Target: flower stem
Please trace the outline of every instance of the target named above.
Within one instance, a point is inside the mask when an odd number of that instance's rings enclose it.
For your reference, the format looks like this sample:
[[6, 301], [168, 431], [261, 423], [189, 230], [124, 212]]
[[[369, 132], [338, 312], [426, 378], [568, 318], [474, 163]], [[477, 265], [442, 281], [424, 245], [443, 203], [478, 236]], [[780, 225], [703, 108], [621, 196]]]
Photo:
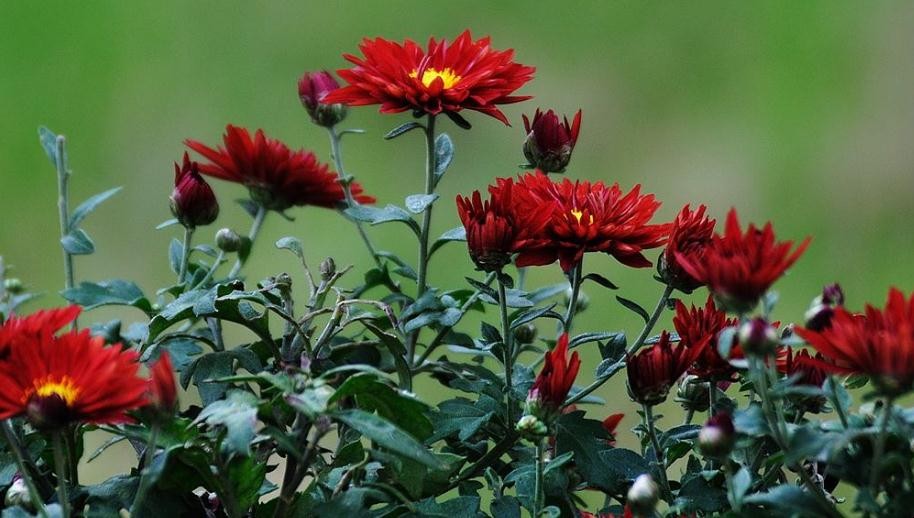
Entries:
[[178, 284], [183, 284], [187, 271], [193, 234], [195, 229], [192, 227], [185, 227], [184, 232], [182, 254], [179, 267], [178, 280]]
[[[417, 299], [427, 290], [428, 244], [433, 205], [429, 204], [423, 213], [423, 219], [420, 232], [418, 265], [417, 284], [418, 288]], [[425, 129], [426, 143], [425, 195], [430, 195], [434, 193], [435, 187], [434, 171], [435, 167], [435, 115], [429, 115]]]
[[878, 494], [878, 486], [881, 460], [884, 454], [887, 436], [889, 419], [891, 415], [893, 400], [892, 398], [886, 398], [880, 418], [879, 427], [874, 446], [874, 451], [870, 471], [869, 486], [872, 497], [875, 499]]
[[54, 431], [52, 435], [54, 457], [57, 480], [57, 488], [58, 502], [61, 507], [63, 518], [69, 518], [70, 514], [70, 504], [68, 494], [66, 471], [67, 468], [66, 455], [64, 451], [64, 440], [62, 436], [63, 431]]
[[[351, 208], [358, 205], [354, 198], [351, 191], [351, 186], [352, 176], [346, 175], [343, 165], [341, 151], [341, 136], [337, 131], [335, 126], [331, 126], [327, 128], [330, 139], [331, 145], [331, 154], [340, 180], [340, 184], [344, 193], [347, 207]], [[382, 263], [373, 244], [367, 234], [361, 221], [353, 220], [360, 236], [375, 263], [378, 268], [382, 268]]]
[[512, 413], [513, 373], [514, 354], [513, 349], [513, 334], [510, 327], [506, 294], [506, 288], [501, 276], [497, 275], [498, 282], [499, 304], [504, 348], [505, 388], [506, 422], [508, 427], [513, 426], [514, 422]]
[[[70, 173], [68, 169], [66, 150], [66, 138], [62, 135], [58, 135], [56, 141], [56, 160], [55, 164], [58, 183], [58, 201], [59, 223], [62, 239], [70, 233], [69, 213], [69, 197], [68, 184]], [[65, 282], [65, 288], [69, 289], [73, 288], [75, 283], [74, 276], [73, 256], [64, 248], [63, 251]], [[77, 329], [77, 321], [75, 318], [71, 325], [71, 329]]]
[[[249, 246], [252, 247], [255, 240], [260, 231], [267, 213], [267, 209], [263, 206], [259, 206], [248, 234]], [[229, 273], [228, 277], [233, 277], [237, 276], [250, 254], [250, 250], [243, 260], [240, 256], [236, 261], [232, 269]]]
[[196, 288], [205, 286], [206, 283], [210, 281], [218, 268], [221, 264], [223, 260], [225, 255], [224, 251], [220, 250], [214, 260], [213, 264], [204, 277], [190, 289], [196, 289]]
[[848, 429], [848, 420], [840, 401], [836, 386], [837, 381], [835, 376], [829, 376], [828, 380], [830, 389], [830, 396], [832, 405], [834, 408], [844, 429]]
[[[439, 331], [420, 356], [414, 363], [415, 366], [420, 367], [441, 343], [454, 326], [444, 326]], [[477, 288], [459, 309], [461, 319], [482, 294], [482, 290]], [[491, 271], [483, 281], [486, 286], [490, 285], [495, 278], [496, 274]]]
[[532, 517], [537, 518], [539, 517], [544, 506], [545, 497], [544, 492], [544, 470], [545, 466], [544, 455], [545, 451], [544, 442], [541, 438], [536, 444], [535, 455], [535, 476], [534, 497]]
[[159, 429], [157, 425], [153, 424], [151, 430], [144, 455], [143, 468], [136, 495], [131, 506], [131, 515], [137, 517], [141, 516], [141, 509], [150, 488], [149, 475], [151, 464], [153, 461], [156, 448]]
[[571, 295], [563, 322], [563, 332], [570, 333], [572, 322], [576, 312], [580, 288], [582, 281], [583, 259], [573, 268], [570, 278]]
[[13, 454], [17, 467], [18, 471], [25, 483], [29, 492], [32, 503], [36, 506], [39, 513], [43, 518], [49, 518], [46, 510], [43, 499], [32, 477], [38, 475], [37, 470], [27, 457], [16, 437], [9, 420], [3, 420], [1, 424], [3, 437], [9, 451]]
[[448, 490], [455, 488], [459, 483], [472, 478], [477, 475], [481, 471], [503, 455], [514, 445], [518, 437], [514, 430], [509, 430], [503, 439], [497, 443], [487, 452], [469, 467], [465, 469], [449, 487]]
[[671, 490], [666, 471], [666, 466], [661, 448], [657, 438], [652, 409], [651, 405], [642, 404], [644, 423], [647, 429], [649, 438], [654, 451], [654, 455], [660, 480], [660, 484], [666, 501], [672, 503], [673, 499]]

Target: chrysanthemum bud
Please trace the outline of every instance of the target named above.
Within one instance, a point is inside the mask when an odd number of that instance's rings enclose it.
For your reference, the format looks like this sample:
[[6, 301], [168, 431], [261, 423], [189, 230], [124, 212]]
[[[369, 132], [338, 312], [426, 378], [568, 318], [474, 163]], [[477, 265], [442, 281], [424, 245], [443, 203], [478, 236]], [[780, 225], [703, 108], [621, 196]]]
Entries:
[[305, 72], [298, 82], [298, 89], [300, 100], [315, 124], [325, 127], [331, 127], [342, 121], [346, 116], [348, 108], [343, 104], [323, 104], [322, 100], [326, 95], [340, 86], [336, 79], [327, 70], [317, 72]]
[[814, 331], [822, 331], [829, 327], [836, 307], [843, 306], [844, 300], [844, 294], [839, 284], [835, 283], [824, 287], [822, 294], [813, 300], [810, 307], [805, 314], [806, 323], [805, 327]]
[[709, 392], [710, 384], [706, 381], [702, 381], [698, 376], [692, 375], [687, 375], [680, 381], [675, 399], [675, 401], [680, 403], [685, 410], [695, 412], [702, 412], [707, 411], [710, 406], [710, 397]]
[[233, 253], [238, 251], [242, 248], [243, 240], [235, 231], [229, 228], [222, 228], [216, 233], [215, 238], [216, 244], [219, 249], [227, 253]]
[[724, 412], [721, 412], [708, 419], [708, 420], [699, 432], [698, 439], [698, 445], [699, 449], [705, 456], [716, 459], [720, 459], [724, 458], [732, 451], [735, 441], [735, 429], [730, 415]]
[[7, 490], [5, 495], [4, 502], [6, 507], [13, 507], [18, 506], [29, 511], [35, 511], [31, 497], [27, 484], [20, 474], [16, 474], [13, 479], [11, 484]]
[[23, 282], [18, 278], [9, 278], [4, 280], [4, 289], [9, 293], [15, 295], [19, 294], [23, 292], [25, 288]]
[[533, 343], [537, 336], [538, 332], [537, 327], [531, 323], [526, 323], [514, 329], [513, 334], [515, 341], [519, 344], [525, 345]]
[[546, 173], [564, 171], [569, 162], [579, 134], [581, 119], [581, 110], [577, 112], [571, 124], [566, 119], [560, 121], [558, 116], [550, 109], [544, 113], [537, 109], [531, 122], [524, 114], [523, 119], [527, 136], [524, 143], [523, 152], [530, 165]]
[[321, 279], [327, 281], [331, 279], [336, 273], [336, 267], [335, 262], [332, 257], [327, 257], [320, 263], [319, 268]]
[[210, 224], [217, 218], [219, 211], [219, 205], [211, 188], [199, 173], [198, 164], [189, 160], [189, 156], [185, 152], [182, 165], [175, 164], [175, 186], [170, 199], [172, 213], [183, 226], [190, 228]]
[[739, 330], [739, 343], [741, 347], [746, 353], [760, 356], [764, 356], [774, 352], [779, 342], [776, 328], [768, 323], [765, 319], [759, 318], [754, 318], [742, 324]]
[[523, 415], [516, 425], [516, 430], [525, 437], [532, 439], [536, 439], [544, 437], [548, 434], [548, 428], [546, 424], [541, 421], [534, 415]]
[[[585, 311], [589, 307], [590, 301], [589, 297], [583, 290], [579, 290], [577, 298], [576, 311], [578, 313]], [[566, 290], [564, 294], [564, 302], [567, 307], [571, 302], [572, 290], [569, 286]]]
[[657, 503], [659, 500], [659, 487], [649, 474], [640, 474], [634, 481], [627, 493], [627, 503], [633, 514], [637, 516], [652, 516]]

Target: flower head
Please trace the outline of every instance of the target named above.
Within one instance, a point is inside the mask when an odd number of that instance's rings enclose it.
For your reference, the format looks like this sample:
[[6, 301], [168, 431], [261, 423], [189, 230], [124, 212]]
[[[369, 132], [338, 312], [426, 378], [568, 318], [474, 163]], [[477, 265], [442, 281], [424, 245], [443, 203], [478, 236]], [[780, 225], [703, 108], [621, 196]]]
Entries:
[[528, 402], [535, 402], [537, 406], [548, 414], [558, 414], [573, 384], [580, 367], [580, 360], [577, 351], [573, 352], [569, 360], [567, 357], [569, 343], [567, 334], [562, 334], [553, 350], [546, 352], [544, 365], [530, 389], [528, 396]]
[[48, 334], [25, 336], [13, 343], [0, 374], [0, 420], [25, 415], [37, 429], [54, 430], [73, 423], [118, 423], [130, 421], [126, 413], [143, 405], [146, 401], [147, 382], [136, 375], [139, 367], [137, 352], [125, 351], [120, 344], [106, 347], [101, 337], [92, 337], [87, 329], [80, 332], [73, 331], [59, 336]]
[[639, 403], [653, 406], [664, 401], [668, 394], [670, 389], [686, 371], [701, 351], [701, 348], [689, 348], [680, 343], [675, 346], [671, 343], [669, 332], [663, 331], [660, 336], [659, 342], [646, 348], [634, 355], [628, 355], [626, 359], [629, 391], [632, 398]]
[[[293, 206], [311, 205], [328, 208], [334, 208], [346, 199], [337, 174], [326, 165], [320, 163], [312, 152], [303, 150], [293, 151], [281, 141], [266, 137], [262, 130], [257, 130], [253, 139], [247, 129], [228, 124], [223, 137], [224, 146], [219, 146], [215, 149], [195, 140], [187, 139], [184, 144], [210, 161], [199, 165], [200, 173], [225, 180], [243, 184], [249, 189], [252, 198], [268, 209], [281, 211]], [[362, 187], [354, 181], [350, 186], [355, 199], [361, 203], [374, 203], [374, 198], [362, 194]]]
[[669, 285], [685, 293], [690, 293], [703, 284], [690, 275], [677, 260], [676, 255], [680, 254], [695, 261], [701, 261], [706, 248], [712, 241], [716, 221], [707, 217], [705, 205], [701, 205], [694, 211], [690, 210], [690, 206], [686, 205], [679, 213], [671, 226], [670, 233], [666, 248], [660, 258], [659, 267], [662, 278]]
[[549, 221], [543, 232], [543, 241], [535, 246], [522, 250], [517, 259], [517, 266], [529, 266], [549, 264], [558, 259], [563, 270], [567, 272], [580, 263], [585, 252], [605, 252], [625, 265], [633, 267], [646, 267], [652, 265], [641, 252], [664, 245], [668, 231], [668, 224], [650, 225], [650, 220], [660, 205], [653, 195], [640, 195], [640, 185], [635, 186], [628, 194], [623, 194], [617, 183], [607, 187], [603, 182], [572, 181], [565, 179], [555, 183], [545, 175], [538, 172], [522, 176], [516, 186], [517, 210], [549, 214]]
[[331, 127], [340, 122], [346, 117], [347, 107], [341, 104], [323, 104], [322, 100], [331, 92], [335, 90], [340, 86], [336, 79], [327, 71], [320, 71], [316, 72], [305, 72], [299, 80], [298, 85], [299, 98], [314, 123], [326, 127]]
[[490, 200], [483, 201], [479, 192], [474, 190], [472, 197], [457, 196], [458, 213], [465, 229], [470, 256], [479, 269], [487, 271], [496, 271], [509, 264], [513, 253], [531, 245], [537, 236], [549, 221], [549, 213], [517, 211], [513, 197], [515, 187], [513, 179], [498, 179], [496, 186], [489, 186]]
[[885, 308], [881, 310], [870, 305], [866, 306], [864, 315], [852, 314], [843, 307], [835, 307], [830, 327], [820, 331], [799, 327], [794, 330], [824, 357], [826, 361], [810, 360], [830, 372], [867, 375], [873, 380], [877, 388], [883, 395], [894, 396], [909, 391], [914, 385], [914, 293], [908, 300], [898, 288], [891, 288]]
[[770, 222], [760, 229], [750, 224], [744, 235], [741, 229], [736, 212], [732, 208], [727, 217], [724, 236], [715, 235], [711, 244], [707, 246], [702, 258], [690, 257], [686, 252], [678, 252], [673, 255], [685, 271], [697, 281], [708, 286], [720, 306], [735, 312], [744, 313], [752, 309], [767, 290], [802, 255], [809, 243], [809, 237], [792, 251], [793, 241], [777, 242]]
[[[702, 379], [713, 380], [731, 380], [736, 373], [736, 369], [725, 359], [720, 356], [717, 345], [719, 333], [725, 328], [735, 326], [738, 322], [736, 318], [728, 319], [724, 311], [717, 309], [711, 296], [709, 296], [704, 307], [697, 308], [693, 305], [688, 309], [681, 301], [677, 301], [673, 323], [682, 345], [688, 348], [700, 350], [693, 365], [689, 369], [689, 373]], [[740, 345], [734, 344], [730, 352], [730, 358], [744, 358]]]
[[182, 166], [175, 162], [175, 185], [170, 200], [172, 213], [181, 224], [188, 228], [211, 224], [217, 218], [219, 211], [219, 205], [212, 189], [199, 173], [198, 164], [190, 160], [188, 154], [184, 152]]
[[430, 38], [427, 49], [408, 39], [401, 44], [381, 38], [363, 40], [360, 48], [364, 57], [347, 54], [343, 57], [354, 64], [352, 68], [339, 70], [338, 75], [349, 84], [332, 92], [324, 98], [323, 103], [341, 103], [352, 106], [379, 104], [381, 113], [395, 113], [411, 110], [416, 114], [455, 114], [465, 109], [478, 111], [508, 124], [508, 120], [496, 105], [520, 102], [531, 97], [511, 95], [530, 80], [535, 69], [513, 62], [513, 50], [499, 51], [491, 48], [489, 37], [473, 41], [470, 31], [465, 31], [452, 42]]
[[164, 416], [171, 416], [177, 403], [177, 392], [172, 364], [170, 356], [167, 352], [163, 352], [155, 363], [150, 367], [150, 377], [148, 389], [148, 405], [158, 414]]
[[80, 306], [72, 305], [67, 307], [47, 310], [41, 310], [25, 317], [14, 316], [10, 318], [0, 326], [0, 360], [5, 359], [9, 354], [10, 348], [16, 342], [52, 335], [75, 320], [81, 311]]
[[563, 172], [568, 164], [579, 135], [581, 122], [581, 110], [577, 111], [571, 124], [565, 116], [561, 122], [557, 115], [550, 109], [544, 113], [537, 109], [531, 122], [526, 115], [523, 115], [524, 126], [527, 135], [523, 147], [524, 154], [530, 166], [545, 173], [556, 172]]

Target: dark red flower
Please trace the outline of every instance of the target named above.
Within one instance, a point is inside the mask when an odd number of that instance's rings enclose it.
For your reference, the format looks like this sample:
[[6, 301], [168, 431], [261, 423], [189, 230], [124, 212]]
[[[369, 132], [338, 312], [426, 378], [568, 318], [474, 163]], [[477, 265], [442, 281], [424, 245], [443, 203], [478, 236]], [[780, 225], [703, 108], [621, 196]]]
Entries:
[[707, 217], [705, 205], [701, 205], [694, 211], [690, 211], [690, 206], [686, 205], [677, 216], [672, 225], [666, 247], [660, 259], [660, 268], [661, 276], [667, 284], [685, 293], [690, 293], [697, 288], [703, 285], [685, 270], [675, 256], [680, 254], [696, 262], [700, 262], [704, 254], [704, 250], [712, 241], [716, 221]]
[[[822, 368], [822, 364], [827, 362], [821, 353], [816, 353], [815, 357], [811, 356], [807, 350], [799, 350], [795, 353], [793, 349], [788, 347], [786, 354], [777, 364], [778, 371], [793, 379], [795, 385], [822, 388], [828, 376], [826, 370]], [[791, 398], [798, 406], [802, 406], [804, 410], [816, 413], [820, 412], [827, 401], [825, 397], [821, 396], [805, 397], [805, 396]]]
[[340, 86], [336, 79], [327, 71], [320, 71], [316, 72], [305, 72], [298, 82], [298, 91], [301, 102], [315, 124], [326, 127], [331, 127], [340, 122], [345, 118], [347, 110], [346, 106], [341, 104], [322, 104], [322, 100], [331, 92], [335, 90]]
[[581, 110], [577, 111], [570, 125], [566, 116], [561, 122], [557, 115], [551, 109], [544, 113], [537, 109], [531, 121], [523, 114], [524, 127], [527, 135], [524, 144], [523, 150], [530, 167], [541, 170], [546, 173], [555, 172], [563, 172], [568, 164], [579, 135], [581, 122]]
[[198, 164], [190, 160], [188, 155], [185, 151], [182, 166], [175, 162], [175, 184], [173, 192], [170, 198], [172, 212], [175, 217], [184, 227], [191, 228], [211, 224], [217, 217], [219, 213], [219, 205], [212, 189], [199, 173]]
[[[186, 145], [211, 162], [199, 165], [200, 173], [247, 186], [253, 199], [268, 209], [281, 211], [293, 206], [311, 205], [328, 208], [333, 208], [344, 202], [345, 196], [337, 174], [326, 165], [320, 163], [312, 152], [303, 150], [293, 151], [281, 141], [266, 137], [262, 130], [257, 130], [253, 140], [247, 129], [228, 124], [223, 138], [224, 145], [214, 149], [192, 139], [185, 140]], [[350, 189], [359, 203], [373, 203], [376, 199], [362, 194], [362, 187], [354, 181]]]
[[580, 263], [585, 252], [605, 252], [625, 265], [633, 267], [647, 267], [651, 265], [641, 251], [663, 245], [668, 234], [669, 224], [652, 225], [648, 223], [660, 205], [653, 195], [640, 195], [640, 184], [624, 195], [617, 184], [608, 187], [602, 182], [572, 181], [565, 179], [555, 183], [540, 171], [521, 176], [515, 190], [518, 211], [534, 211], [551, 216], [544, 230], [542, 244], [522, 250], [516, 261], [517, 266], [529, 266], [550, 264], [558, 259], [563, 270], [567, 272]]
[[827, 361], [810, 360], [830, 372], [865, 375], [870, 377], [883, 395], [894, 396], [910, 390], [914, 384], [914, 293], [908, 301], [898, 288], [891, 288], [884, 311], [867, 304], [864, 315], [854, 315], [841, 306], [835, 308], [830, 327], [820, 331], [799, 327], [795, 328], [796, 333], [824, 356]]
[[609, 444], [614, 446], [616, 441], [615, 440], [615, 435], [616, 429], [621, 421], [624, 417], [624, 413], [617, 413], [607, 416], [601, 423], [603, 428], [611, 438]]
[[0, 420], [25, 415], [36, 428], [52, 430], [76, 423], [118, 423], [130, 421], [127, 412], [143, 405], [146, 401], [147, 381], [137, 376], [139, 366], [137, 352], [126, 350], [119, 344], [106, 347], [103, 338], [90, 336], [88, 329], [80, 332], [74, 331], [58, 336], [47, 333], [29, 336], [13, 342], [3, 368], [0, 372]]
[[172, 414], [177, 403], [177, 391], [175, 381], [175, 376], [170, 356], [167, 352], [162, 352], [158, 359], [150, 368], [150, 377], [148, 391], [148, 405], [154, 409], [158, 414], [168, 416]]
[[690, 348], [680, 344], [675, 346], [671, 343], [669, 333], [663, 330], [657, 343], [644, 349], [635, 355], [627, 355], [626, 359], [629, 391], [632, 398], [637, 402], [648, 405], [655, 405], [664, 401], [668, 394], [671, 387], [686, 371], [701, 352], [703, 348], [696, 347]]
[[52, 335], [75, 320], [81, 311], [80, 306], [72, 305], [67, 307], [47, 310], [41, 310], [25, 317], [13, 316], [0, 326], [0, 361], [8, 356], [10, 348], [14, 342]]
[[[732, 380], [737, 371], [728, 360], [722, 358], [718, 352], [718, 334], [725, 328], [735, 326], [738, 322], [737, 318], [728, 319], [726, 313], [715, 306], [713, 299], [709, 296], [703, 308], [692, 305], [688, 309], [681, 301], [677, 301], [673, 323], [682, 345], [688, 348], [701, 350], [693, 365], [689, 368], [688, 372], [703, 379], [710, 380]], [[735, 342], [730, 352], [730, 358], [738, 359], [744, 357], [741, 348]]]
[[697, 281], [708, 286], [720, 306], [734, 312], [745, 313], [754, 308], [760, 298], [769, 288], [801, 256], [811, 240], [806, 238], [792, 253], [793, 241], [776, 242], [770, 221], [761, 230], [750, 224], [744, 235], [741, 229], [736, 211], [731, 208], [727, 218], [724, 236], [715, 235], [711, 244], [705, 248], [705, 254], [699, 259], [682, 252], [673, 254], [683, 269]]
[[401, 44], [380, 38], [363, 40], [360, 46], [364, 59], [345, 53], [344, 58], [356, 66], [338, 71], [338, 75], [349, 84], [329, 94], [322, 102], [329, 103], [341, 103], [352, 106], [379, 104], [381, 113], [395, 113], [411, 110], [416, 114], [456, 113], [464, 109], [478, 111], [496, 118], [507, 125], [509, 121], [496, 106], [528, 100], [530, 96], [512, 96], [514, 92], [530, 80], [535, 69], [513, 62], [513, 50], [500, 51], [490, 48], [490, 38], [486, 37], [474, 42], [469, 31], [465, 31], [451, 43], [430, 38], [427, 51], [408, 38]]
[[533, 244], [536, 237], [549, 221], [549, 212], [530, 212], [518, 211], [515, 206], [513, 194], [515, 187], [513, 179], [504, 179], [498, 178], [496, 186], [489, 186], [490, 200], [483, 201], [479, 192], [474, 190], [471, 198], [458, 196], [457, 201], [458, 212], [466, 232], [468, 250], [472, 259], [479, 269], [487, 271], [496, 271], [510, 263], [512, 254]]
[[580, 367], [580, 360], [577, 351], [572, 353], [570, 360], [566, 359], [569, 344], [567, 333], [561, 335], [554, 349], [545, 353], [545, 362], [529, 391], [528, 400], [536, 401], [540, 407], [552, 412], [559, 412], [573, 384]]

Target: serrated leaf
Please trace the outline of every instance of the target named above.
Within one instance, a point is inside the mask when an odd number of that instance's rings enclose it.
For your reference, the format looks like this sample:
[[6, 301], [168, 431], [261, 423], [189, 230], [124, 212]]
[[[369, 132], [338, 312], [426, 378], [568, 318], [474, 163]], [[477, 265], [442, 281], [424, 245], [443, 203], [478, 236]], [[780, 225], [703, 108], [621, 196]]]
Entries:
[[424, 414], [428, 409], [427, 405], [413, 397], [395, 389], [372, 374], [360, 374], [348, 378], [334, 393], [328, 403], [332, 403], [343, 397], [350, 396], [354, 398], [357, 407], [370, 412], [376, 412], [420, 440], [427, 438], [433, 431], [432, 424]]
[[405, 457], [414, 460], [434, 469], [439, 469], [443, 467], [442, 462], [413, 437], [384, 418], [358, 409], [335, 411], [333, 417], [376, 443], [380, 446]]
[[69, 226], [70, 230], [77, 228], [82, 221], [90, 214], [102, 203], [122, 190], [122, 187], [116, 187], [95, 195], [89, 198], [81, 204], [75, 209], [70, 217]]
[[57, 162], [57, 135], [47, 128], [41, 125], [38, 129], [40, 143], [52, 165], [56, 166]]
[[95, 248], [94, 243], [87, 233], [81, 229], [72, 230], [60, 240], [63, 249], [70, 255], [89, 255], [95, 252]]
[[255, 434], [255, 427], [257, 423], [257, 410], [258, 400], [256, 396], [248, 392], [240, 390], [232, 390], [227, 393], [226, 399], [213, 402], [206, 406], [194, 421], [194, 423], [204, 423], [211, 427], [221, 426], [225, 429], [226, 435], [222, 443], [222, 450], [229, 453], [235, 453], [246, 456], [250, 455], [250, 446]]
[[405, 200], [405, 207], [411, 212], [415, 214], [420, 214], [423, 212], [439, 198], [439, 194], [414, 194], [406, 197]]
[[646, 324], [649, 320], [650, 316], [646, 310], [637, 303], [631, 300], [624, 298], [618, 295], [616, 298], [618, 302], [628, 309], [640, 316]]
[[417, 512], [411, 515], [415, 517], [436, 518], [477, 518], [479, 515], [480, 497], [476, 496], [459, 496], [443, 502], [436, 502], [434, 498], [430, 498], [420, 501], [415, 506]]
[[83, 282], [73, 288], [62, 290], [61, 295], [68, 301], [82, 306], [88, 310], [107, 305], [123, 305], [135, 307], [149, 314], [152, 312], [152, 306], [138, 286], [130, 281], [116, 279], [97, 283]]
[[456, 433], [460, 441], [465, 441], [472, 436], [481, 428], [487, 424], [494, 415], [493, 411], [478, 407], [475, 403], [467, 399], [459, 397], [442, 402], [438, 406], [438, 411], [432, 414], [434, 425], [434, 435], [428, 439], [430, 443], [444, 438]]
[[679, 492], [676, 503], [682, 505], [686, 510], [693, 511], [701, 511], [707, 513], [713, 513], [722, 510], [727, 506], [728, 502], [725, 491], [718, 487], [713, 486], [703, 477], [697, 476], [684, 483]]
[[403, 124], [391, 130], [382, 137], [386, 140], [391, 140], [400, 136], [408, 132], [418, 128], [423, 128], [423, 125], [415, 121], [411, 121]]

